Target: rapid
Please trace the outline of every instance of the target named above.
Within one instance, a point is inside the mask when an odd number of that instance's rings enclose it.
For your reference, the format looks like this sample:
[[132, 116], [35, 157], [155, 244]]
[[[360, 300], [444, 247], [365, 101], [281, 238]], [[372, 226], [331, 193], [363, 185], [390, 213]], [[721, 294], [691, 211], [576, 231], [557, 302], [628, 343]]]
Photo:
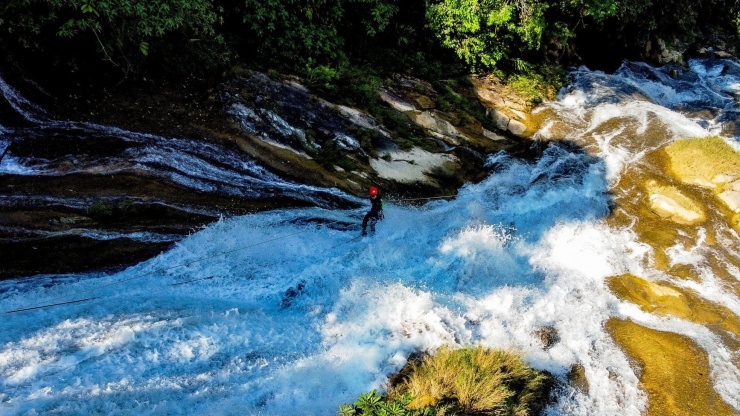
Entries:
[[[297, 185], [276, 177], [234, 152], [176, 138], [160, 138], [92, 124], [55, 121], [0, 80], [4, 98], [28, 123], [29, 127], [0, 127], [0, 151], [12, 140], [62, 136], [85, 130], [120, 144], [124, 157], [109, 156], [76, 162], [75, 170], [150, 169], [193, 189], [216, 188], [247, 197], [252, 192], [288, 192], [296, 198], [318, 202], [316, 207], [285, 209], [223, 219], [178, 241], [171, 250], [120, 272], [38, 276], [0, 281], [0, 312], [85, 299], [81, 302], [4, 314], [0, 320], [0, 413], [10, 415], [43, 414], [97, 414], [330, 415], [365, 391], [383, 388], [389, 376], [403, 367], [411, 354], [443, 346], [480, 345], [518, 350], [529, 365], [552, 373], [561, 381], [556, 400], [546, 409], [548, 415], [639, 415], [645, 412], [648, 397], [630, 360], [604, 326], [610, 318], [629, 319], [643, 326], [689, 337], [708, 355], [713, 390], [736, 412], [740, 413], [740, 376], [737, 338], [696, 322], [648, 312], [614, 295], [606, 283], [610, 277], [630, 274], [689, 288], [705, 301], [740, 315], [738, 232], [716, 221], [666, 249], [643, 242], [634, 226], [638, 221], [634, 189], [623, 185], [626, 172], [636, 166], [646, 169], [646, 155], [680, 138], [718, 135], [737, 150], [740, 146], [731, 128], [739, 110], [740, 64], [731, 60], [696, 60], [678, 75], [640, 63], [626, 63], [613, 74], [578, 68], [556, 101], [545, 103], [534, 114], [541, 126], [535, 138], [544, 149], [536, 160], [522, 160], [503, 153], [488, 155], [489, 177], [480, 183], [464, 185], [455, 198], [411, 206], [386, 195], [385, 217], [374, 236], [356, 239], [365, 208], [339, 208], [359, 201], [337, 190]], [[0, 163], [0, 175], [59, 175], [54, 159], [31, 159], [9, 152]], [[703, 273], [696, 279], [679, 279], [655, 265], [657, 249], [675, 264], [690, 264]], [[586, 391], [567, 383], [567, 373], [580, 364], [589, 383]], [[539, 333], [550, 327], [558, 335], [550, 346]], [[707, 245], [707, 234], [724, 244]]]

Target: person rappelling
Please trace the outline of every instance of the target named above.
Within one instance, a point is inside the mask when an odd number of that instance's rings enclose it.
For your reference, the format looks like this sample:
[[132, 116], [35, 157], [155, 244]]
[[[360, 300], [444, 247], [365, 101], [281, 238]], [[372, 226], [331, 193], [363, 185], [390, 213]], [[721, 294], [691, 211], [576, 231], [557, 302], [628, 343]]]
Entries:
[[367, 236], [367, 226], [370, 225], [370, 232], [374, 234], [375, 232], [375, 226], [377, 222], [384, 219], [383, 202], [379, 193], [379, 189], [375, 186], [369, 187], [369, 191], [371, 206], [370, 211], [365, 216], [362, 223], [362, 236]]

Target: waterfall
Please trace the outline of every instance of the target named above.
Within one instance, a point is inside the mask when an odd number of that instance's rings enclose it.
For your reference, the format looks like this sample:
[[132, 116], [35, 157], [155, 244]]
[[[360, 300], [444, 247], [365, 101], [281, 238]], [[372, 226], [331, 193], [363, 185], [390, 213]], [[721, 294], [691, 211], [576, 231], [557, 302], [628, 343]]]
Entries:
[[[504, 153], [488, 155], [489, 176], [478, 184], [466, 184], [453, 201], [433, 201], [416, 208], [389, 201], [375, 236], [359, 239], [349, 230], [362, 219], [363, 209], [298, 208], [272, 211], [221, 220], [179, 241], [171, 250], [118, 273], [45, 276], [0, 282], [0, 304], [4, 311], [86, 298], [91, 301], [4, 315], [0, 323], [0, 410], [5, 414], [45, 413], [92, 414], [153, 412], [171, 414], [332, 415], [340, 403], [353, 401], [361, 392], [384, 388], [389, 376], [403, 367], [412, 353], [449, 346], [480, 345], [518, 350], [529, 365], [553, 373], [563, 384], [557, 400], [546, 409], [549, 415], [639, 415], [645, 412], [647, 397], [629, 358], [603, 326], [612, 317], [691, 338], [707, 355], [715, 391], [736, 411], [740, 411], [740, 374], [731, 345], [712, 327], [685, 319], [649, 313], [611, 293], [606, 282], [611, 277], [629, 274], [690, 289], [707, 302], [740, 314], [740, 299], [730, 286], [740, 279], [737, 232], [717, 221], [666, 251], [675, 264], [692, 264], [705, 271], [710, 257], [725, 265], [722, 277], [710, 270], [693, 280], [680, 279], [655, 266], [656, 250], [629, 225], [643, 221], [627, 208], [638, 192], [623, 183], [635, 166], [644, 167], [651, 153], [680, 138], [719, 135], [736, 147], [736, 137], [727, 134], [739, 83], [736, 61], [695, 61], [678, 77], [670, 77], [666, 69], [628, 62], [612, 75], [578, 68], [557, 100], [540, 106], [535, 115], [543, 126], [535, 137], [549, 142], [537, 160], [520, 160]], [[184, 140], [106, 133], [125, 143], [123, 152], [143, 169], [166, 165], [174, 171], [189, 173], [178, 182], [200, 190], [204, 183], [221, 183], [225, 192], [247, 192], [233, 183], [259, 169], [226, 152], [217, 167], [206, 162], [225, 150]], [[263, 172], [250, 182], [305, 193], [322, 191], [289, 183]], [[567, 375], [575, 364], [582, 366], [590, 384], [587, 392], [567, 384]], [[38, 175], [53, 174], [53, 162], [18, 158], [18, 163]], [[545, 345], [537, 332], [552, 327], [559, 336], [554, 345]], [[81, 160], [75, 169], [93, 169], [99, 161]], [[709, 235], [721, 244], [706, 244]]]

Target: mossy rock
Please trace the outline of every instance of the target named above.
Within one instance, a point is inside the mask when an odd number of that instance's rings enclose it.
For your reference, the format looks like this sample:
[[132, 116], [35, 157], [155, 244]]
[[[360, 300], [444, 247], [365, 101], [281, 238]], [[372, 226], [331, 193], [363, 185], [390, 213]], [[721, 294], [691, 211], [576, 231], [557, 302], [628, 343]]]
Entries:
[[716, 189], [718, 185], [724, 182], [721, 178], [740, 178], [740, 153], [736, 151], [722, 139], [718, 137], [709, 137], [707, 138], [693, 138], [676, 141], [664, 149], [669, 159], [671, 173], [679, 180], [685, 183], [693, 184], [712, 189]]
[[576, 389], [584, 394], [588, 394], [590, 387], [588, 379], [586, 375], [584, 366], [580, 364], [574, 364], [571, 368], [567, 375], [568, 382]]

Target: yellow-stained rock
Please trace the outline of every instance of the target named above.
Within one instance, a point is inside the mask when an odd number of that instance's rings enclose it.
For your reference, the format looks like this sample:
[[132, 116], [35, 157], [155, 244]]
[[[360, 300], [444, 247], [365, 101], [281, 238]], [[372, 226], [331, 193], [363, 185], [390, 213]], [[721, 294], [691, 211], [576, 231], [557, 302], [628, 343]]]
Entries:
[[728, 190], [718, 194], [718, 198], [734, 213], [740, 213], [740, 191]]
[[608, 278], [607, 283], [611, 291], [617, 295], [620, 299], [634, 303], [647, 312], [673, 316], [691, 321], [699, 324], [713, 326], [715, 325], [740, 337], [740, 318], [728, 309], [722, 306], [705, 300], [693, 291], [677, 287], [667, 283], [654, 283], [630, 274]]
[[684, 183], [696, 185], [713, 190], [716, 199], [727, 209], [725, 213], [727, 219], [736, 230], [740, 230], [733, 215], [740, 212], [740, 193], [735, 189], [738, 182], [736, 178], [740, 177], [740, 154], [719, 137], [711, 137], [709, 138], [695, 138], [676, 141], [664, 149], [668, 161], [670, 173], [678, 180]]
[[583, 365], [579, 363], [572, 366], [570, 370], [567, 375], [567, 378], [570, 384], [578, 390], [585, 394], [588, 394], [590, 387], [590, 385], [587, 377]]
[[650, 180], [645, 185], [649, 195], [648, 199], [651, 211], [663, 218], [669, 219], [679, 224], [692, 225], [698, 224], [706, 220], [706, 216], [701, 206], [685, 195], [675, 187], [658, 184], [655, 180]]
[[646, 328], [631, 321], [612, 318], [606, 324], [607, 330], [630, 358], [638, 373], [641, 384], [648, 396], [647, 416], [684, 416], [711, 415], [716, 416], [735, 415], [733, 409], [723, 401], [711, 384], [710, 371], [707, 354], [690, 339], [680, 335]]
[[740, 191], [740, 180], [735, 180], [737, 181], [732, 182], [729, 187], [730, 190], [739, 191]]
[[715, 176], [712, 180], [713, 183], [718, 184], [724, 184], [729, 183], [734, 181], [737, 177], [733, 175], [724, 174], [720, 174]]
[[719, 137], [695, 138], [676, 141], [664, 149], [670, 160], [670, 170], [678, 179], [685, 183], [695, 184], [707, 188], [715, 189], [719, 184], [713, 180], [723, 178], [740, 177], [740, 154]]

